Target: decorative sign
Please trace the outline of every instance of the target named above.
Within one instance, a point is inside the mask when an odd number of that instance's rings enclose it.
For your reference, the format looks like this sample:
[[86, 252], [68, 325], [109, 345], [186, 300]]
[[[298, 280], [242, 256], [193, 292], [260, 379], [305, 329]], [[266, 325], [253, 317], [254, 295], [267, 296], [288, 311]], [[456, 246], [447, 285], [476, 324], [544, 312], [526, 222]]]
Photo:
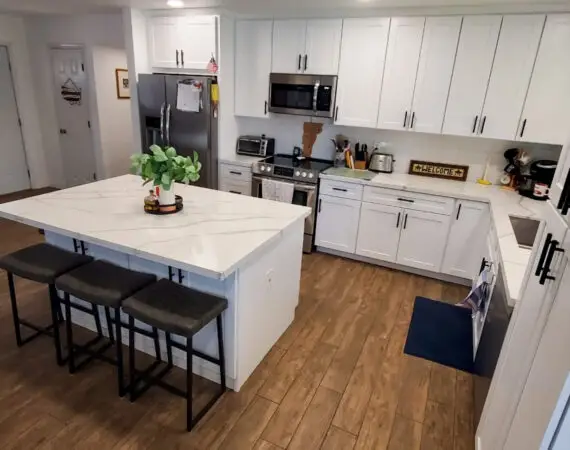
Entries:
[[128, 74], [128, 69], [115, 69], [116, 84], [117, 98], [120, 99], [130, 99], [130, 90]]
[[460, 181], [466, 181], [468, 172], [469, 166], [458, 165], [433, 162], [410, 160], [409, 174], [438, 178]]

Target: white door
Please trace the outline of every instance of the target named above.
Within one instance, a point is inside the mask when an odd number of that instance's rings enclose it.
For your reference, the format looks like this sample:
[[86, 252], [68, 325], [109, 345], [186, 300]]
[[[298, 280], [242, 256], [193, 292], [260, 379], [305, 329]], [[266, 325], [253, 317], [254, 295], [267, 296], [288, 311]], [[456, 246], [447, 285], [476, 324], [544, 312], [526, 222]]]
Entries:
[[412, 118], [410, 122], [410, 129], [421, 132], [434, 133], [441, 133], [443, 121], [451, 80], [461, 25], [461, 17], [428, 17], [426, 21], [412, 105]]
[[273, 25], [272, 21], [236, 21], [235, 83], [235, 114], [242, 116], [267, 118], [267, 106], [269, 87], [269, 75], [271, 71], [271, 53], [272, 31]]
[[187, 69], [191, 69], [206, 70], [209, 62], [213, 55], [217, 62], [216, 31], [216, 16], [183, 16], [179, 22], [180, 58], [180, 67]]
[[558, 163], [556, 172], [551, 185], [550, 195], [551, 201], [555, 208], [562, 214], [565, 221], [570, 224], [570, 136], [568, 142], [563, 148]]
[[487, 204], [477, 202], [460, 200], [462, 201], [457, 201], [447, 241], [442, 267], [442, 272], [448, 274], [468, 279], [471, 279], [477, 275], [483, 253], [484, 254], [486, 238], [489, 232], [489, 212]]
[[361, 201], [352, 200], [320, 195], [319, 197], [317, 222], [315, 238], [315, 245], [324, 247], [349, 253], [355, 252]]
[[385, 261], [396, 262], [401, 226], [403, 222], [403, 209], [396, 207], [378, 204], [363, 202], [361, 207], [360, 218], [356, 248], [356, 254]]
[[532, 72], [545, 19], [545, 15], [515, 15], [513, 16], [504, 16], [482, 115], [483, 123], [480, 134], [490, 138], [511, 140], [515, 137]]
[[431, 271], [439, 272], [441, 267], [445, 245], [447, 239], [450, 217], [443, 215], [419, 211], [407, 210], [404, 211], [404, 216], [397, 257], [397, 263], [408, 266]]
[[31, 188], [20, 124], [7, 47], [0, 45], [0, 161], [0, 195], [23, 190]]
[[51, 53], [54, 75], [54, 87], [56, 111], [59, 130], [61, 154], [67, 187], [73, 186], [90, 182], [96, 180], [96, 166], [94, 157], [92, 136], [90, 128], [90, 121], [88, 99], [88, 85], [86, 73], [84, 69], [83, 51], [79, 49], [52, 49]]
[[148, 36], [149, 51], [152, 67], [165, 68], [175, 68], [179, 66], [180, 62], [180, 54], [177, 55], [181, 47], [179, 32], [180, 17], [153, 17], [149, 19]]
[[[343, 26], [341, 52], [337, 90], [335, 123], [341, 125], [376, 128], [386, 52], [386, 48], [390, 23], [390, 18], [373, 18], [371, 19], [344, 19]], [[363, 98], [368, 100], [362, 102]]]
[[447, 106], [445, 114], [443, 129], [443, 134], [449, 134], [469, 136], [477, 134], [480, 127], [480, 118], [496, 48], [501, 21], [501, 16], [465, 16], [463, 20]]
[[557, 144], [563, 145], [568, 137], [568, 125], [570, 118], [570, 60], [568, 56], [570, 45], [570, 14], [554, 14], [547, 17], [522, 116], [521, 128], [516, 138], [524, 141]]
[[337, 75], [339, 68], [339, 58], [343, 24], [341, 19], [333, 19], [329, 20], [307, 20], [305, 52], [306, 59], [303, 63], [303, 72], [310, 74]]
[[302, 73], [304, 65], [305, 48], [307, 21], [303, 20], [275, 20], [273, 24], [272, 59], [272, 72], [279, 73]]
[[395, 129], [400, 130], [407, 129], [411, 121], [411, 108], [424, 28], [425, 18], [410, 17], [402, 18], [391, 18], [391, 24], [388, 42], [388, 47], [379, 110], [377, 127], [383, 129]]

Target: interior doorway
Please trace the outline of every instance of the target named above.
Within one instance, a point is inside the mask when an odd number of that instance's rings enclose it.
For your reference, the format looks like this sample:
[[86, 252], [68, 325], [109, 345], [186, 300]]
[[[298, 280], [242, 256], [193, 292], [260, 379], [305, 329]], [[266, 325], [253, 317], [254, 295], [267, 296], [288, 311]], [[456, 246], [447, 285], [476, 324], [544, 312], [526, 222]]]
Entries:
[[0, 162], [0, 194], [4, 194], [29, 189], [30, 185], [30, 177], [28, 169], [22, 133], [12, 74], [8, 48], [0, 45]]
[[51, 55], [54, 78], [55, 103], [63, 168], [67, 188], [96, 180], [96, 165], [94, 156], [88, 93], [88, 81], [85, 69], [83, 50], [79, 48], [52, 48]]

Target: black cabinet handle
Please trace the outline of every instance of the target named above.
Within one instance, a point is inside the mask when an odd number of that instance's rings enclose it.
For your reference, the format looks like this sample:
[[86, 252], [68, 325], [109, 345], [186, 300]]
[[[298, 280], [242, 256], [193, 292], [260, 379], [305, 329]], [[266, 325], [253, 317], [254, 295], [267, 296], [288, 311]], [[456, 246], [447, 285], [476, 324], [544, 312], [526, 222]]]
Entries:
[[230, 174], [239, 175], [241, 176], [242, 174], [242, 172], [234, 171], [230, 170], [229, 172]]
[[476, 114], [474, 121], [472, 131], [472, 133], [475, 133], [476, 131], [477, 124], [479, 116], [477, 115]]
[[176, 50], [176, 65], [178, 68], [179, 64], [179, 52], [180, 51]]
[[400, 222], [401, 214], [399, 211], [397, 219], [397, 223], [396, 228], [399, 228]]
[[527, 121], [527, 119], [524, 119], [522, 125], [520, 134], [520, 138], [522, 138], [524, 133]]
[[344, 192], [347, 192], [347, 189], [333, 187], [332, 190]]
[[308, 57], [305, 53], [304, 60], [304, 71], [306, 71], [308, 66]]
[[558, 252], [564, 252], [563, 248], [558, 248], [559, 243], [556, 239], [551, 241], [550, 249], [546, 258], [545, 265], [541, 276], [538, 284], [544, 285], [547, 280], [555, 280], [555, 277], [548, 275], [550, 271], [550, 267], [555, 253]]
[[269, 102], [265, 101], [264, 110], [264, 114], [267, 115], [268, 109], [268, 103]]
[[457, 211], [456, 220], [458, 220], [459, 219], [462, 206], [462, 204], [460, 203]]
[[540, 276], [543, 269], [544, 263], [553, 237], [552, 233], [548, 233], [544, 242], [544, 246], [540, 257], [539, 260], [535, 274], [536, 276]]
[[300, 53], [298, 56], [298, 70], [301, 71], [302, 56]]
[[321, 211], [322, 199], [319, 199], [318, 206], [318, 213], [322, 212]]
[[241, 195], [241, 192], [231, 190], [228, 192]]
[[411, 199], [401, 198], [397, 198], [397, 200], [406, 202], [410, 203], [414, 203], [415, 201]]
[[483, 116], [483, 120], [482, 118], [480, 133], [478, 134], [483, 134], [486, 122], [486, 116]]
[[408, 214], [406, 212], [404, 220], [404, 224], [403, 228], [406, 229], [407, 223]]
[[570, 206], [570, 201], [569, 203], [570, 195], [570, 170], [569, 168], [565, 181], [563, 189], [561, 193], [560, 199], [556, 208], [561, 210], [562, 215], [566, 215]]
[[479, 274], [481, 274], [485, 268], [486, 268], [488, 263], [487, 262], [485, 257], [483, 257], [482, 260], [480, 267]]
[[415, 116], [415, 112], [412, 112], [412, 115], [410, 124], [410, 128], [413, 128], [414, 126]]
[[406, 128], [407, 119], [408, 113], [406, 109], [404, 117], [403, 127]]
[[337, 105], [335, 109], [335, 114], [334, 121], [336, 122], [338, 119], [338, 114], [339, 108]]
[[184, 66], [184, 52], [183, 50], [179, 51], [181, 52], [181, 64], [183, 68]]

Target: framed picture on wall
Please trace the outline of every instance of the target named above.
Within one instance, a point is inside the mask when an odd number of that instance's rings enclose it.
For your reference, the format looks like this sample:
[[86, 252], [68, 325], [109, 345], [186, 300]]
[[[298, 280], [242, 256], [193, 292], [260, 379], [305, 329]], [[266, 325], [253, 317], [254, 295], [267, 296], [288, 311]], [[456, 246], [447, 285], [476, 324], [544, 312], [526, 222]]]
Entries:
[[130, 92], [130, 88], [128, 74], [128, 69], [115, 69], [116, 80], [117, 98], [120, 99], [130, 99], [131, 97]]

